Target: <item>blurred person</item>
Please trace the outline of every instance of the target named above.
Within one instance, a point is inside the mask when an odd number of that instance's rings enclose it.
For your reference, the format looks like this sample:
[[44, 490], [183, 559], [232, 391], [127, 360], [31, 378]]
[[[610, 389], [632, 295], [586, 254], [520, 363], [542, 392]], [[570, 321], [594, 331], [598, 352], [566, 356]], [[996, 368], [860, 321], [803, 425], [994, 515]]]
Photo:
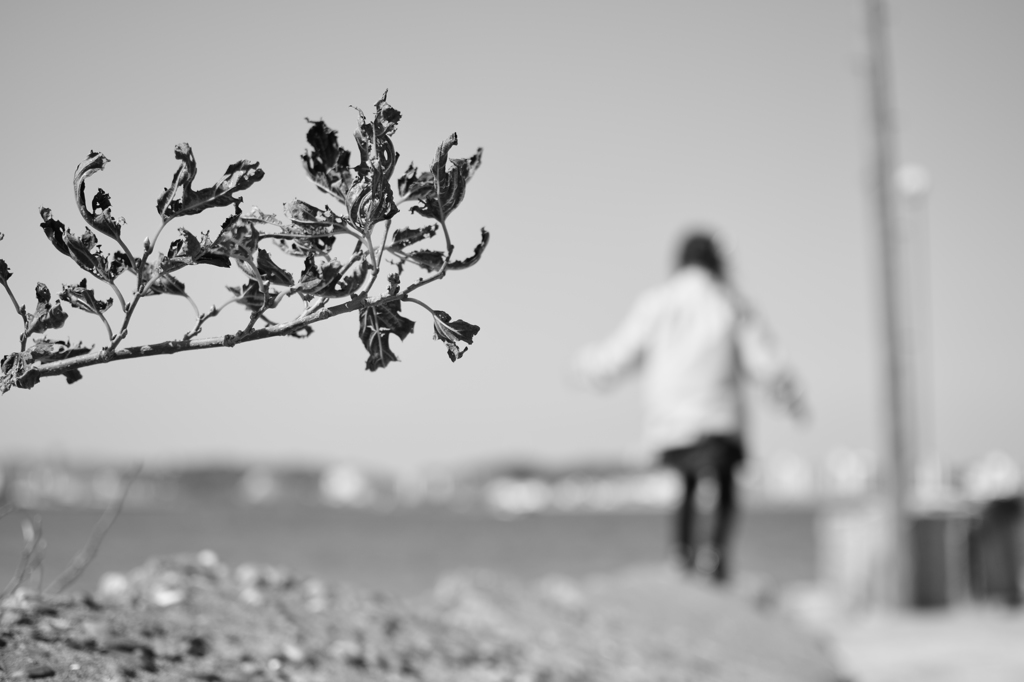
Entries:
[[[635, 369], [641, 371], [644, 408], [643, 433], [646, 449], [659, 455], [661, 463], [680, 472], [683, 493], [675, 520], [675, 540], [682, 565], [687, 572], [695, 569], [723, 582], [729, 575], [728, 544], [736, 510], [734, 471], [744, 458], [744, 405], [742, 385], [745, 378], [763, 386], [796, 419], [804, 418], [807, 410], [796, 384], [761, 319], [730, 284], [719, 247], [708, 231], [698, 230], [685, 235], [678, 252], [676, 268], [667, 281], [641, 294], [618, 329], [603, 342], [584, 349], [574, 361], [574, 376], [597, 389], [611, 386]], [[694, 538], [695, 502], [700, 481], [716, 480], [718, 491], [709, 543], [700, 543]]]

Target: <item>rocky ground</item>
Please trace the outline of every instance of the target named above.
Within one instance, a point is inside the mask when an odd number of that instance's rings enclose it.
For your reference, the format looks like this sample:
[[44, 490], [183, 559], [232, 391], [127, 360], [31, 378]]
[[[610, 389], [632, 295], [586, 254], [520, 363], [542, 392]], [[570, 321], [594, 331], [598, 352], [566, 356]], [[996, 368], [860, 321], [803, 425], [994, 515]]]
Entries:
[[93, 592], [53, 596], [21, 589], [0, 603], [0, 679], [90, 682], [198, 680], [209, 682], [244, 680], [290, 681], [390, 680], [531, 682], [705, 680], [828, 680], [834, 677], [826, 656], [784, 621], [758, 612], [747, 601], [706, 588], [686, 587], [663, 571], [633, 573], [625, 577], [584, 583], [552, 578], [528, 587], [492, 574], [462, 574], [441, 581], [432, 595], [408, 601], [294, 574], [285, 569], [254, 565], [226, 566], [210, 551], [193, 555], [156, 559], [126, 574], [109, 574]]

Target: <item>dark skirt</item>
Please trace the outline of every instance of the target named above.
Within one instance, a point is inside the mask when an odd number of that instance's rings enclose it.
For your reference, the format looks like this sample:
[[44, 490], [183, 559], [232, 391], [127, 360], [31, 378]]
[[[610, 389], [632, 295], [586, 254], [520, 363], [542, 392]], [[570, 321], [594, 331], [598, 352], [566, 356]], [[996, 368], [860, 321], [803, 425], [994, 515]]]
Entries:
[[730, 469], [743, 460], [744, 451], [740, 439], [734, 436], [706, 436], [694, 445], [665, 451], [662, 455], [662, 464], [679, 470], [683, 473], [695, 476], [713, 476], [722, 471]]

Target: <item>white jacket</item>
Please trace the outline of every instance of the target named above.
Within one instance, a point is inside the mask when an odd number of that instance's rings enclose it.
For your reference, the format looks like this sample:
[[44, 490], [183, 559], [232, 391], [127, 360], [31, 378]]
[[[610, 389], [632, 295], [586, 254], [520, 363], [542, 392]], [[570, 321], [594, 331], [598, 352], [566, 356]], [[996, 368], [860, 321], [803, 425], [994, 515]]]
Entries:
[[598, 387], [612, 383], [636, 367], [641, 370], [643, 383], [645, 448], [655, 452], [692, 445], [706, 435], [742, 435], [743, 426], [743, 404], [741, 384], [744, 377], [771, 384], [785, 376], [784, 364], [764, 325], [737, 294], [702, 268], [690, 266], [677, 271], [667, 282], [641, 295], [623, 323], [606, 342], [585, 349], [576, 360], [576, 372]]

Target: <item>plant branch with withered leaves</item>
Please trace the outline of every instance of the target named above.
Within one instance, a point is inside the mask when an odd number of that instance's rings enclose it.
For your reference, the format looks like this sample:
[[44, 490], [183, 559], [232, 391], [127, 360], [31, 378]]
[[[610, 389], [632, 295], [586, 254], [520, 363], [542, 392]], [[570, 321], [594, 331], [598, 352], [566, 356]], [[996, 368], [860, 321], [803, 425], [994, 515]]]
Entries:
[[[0, 394], [14, 387], [29, 389], [45, 377], [63, 375], [70, 384], [81, 378], [82, 368], [114, 361], [236, 345], [281, 336], [305, 338], [317, 323], [345, 313], [359, 312], [359, 336], [367, 353], [366, 368], [374, 372], [398, 359], [391, 347], [392, 335], [404, 341], [416, 324], [403, 315], [402, 304], [411, 301], [431, 315], [435, 338], [444, 343], [452, 362], [462, 357], [480, 328], [408, 296], [412, 292], [479, 261], [490, 239], [485, 228], [469, 256], [457, 261], [448, 219], [465, 197], [467, 183], [481, 163], [481, 149], [467, 159], [448, 157], [458, 139], [454, 133], [441, 143], [429, 169], [421, 172], [413, 165], [395, 178], [398, 156], [392, 139], [402, 115], [386, 101], [386, 91], [369, 118], [357, 108], [359, 123], [354, 135], [359, 162], [352, 166], [353, 154], [338, 144], [338, 133], [321, 121], [311, 121], [302, 165], [317, 188], [340, 204], [337, 210], [296, 199], [285, 204], [281, 215], [241, 209], [242, 193], [265, 176], [258, 163], [244, 160], [230, 165], [214, 185], [196, 190], [197, 163], [189, 144], [175, 147], [178, 169], [155, 205], [161, 222], [152, 238], [145, 239], [137, 258], [123, 239], [124, 220], [113, 216], [110, 195], [100, 188], [87, 203], [86, 180], [106, 167], [107, 158], [93, 151], [74, 172], [74, 197], [86, 226], [81, 236], [71, 231], [46, 208], [40, 209], [42, 231], [59, 253], [71, 260], [89, 276], [77, 284], [64, 286], [55, 302], [46, 284], [36, 284], [34, 312], [20, 305], [9, 283], [13, 275], [6, 262], [0, 259], [0, 280], [22, 322], [20, 349], [0, 359]], [[181, 296], [190, 301], [196, 317], [179, 338], [122, 348], [143, 299], [159, 295]], [[178, 275], [185, 269], [204, 265], [238, 270], [246, 279], [228, 288], [232, 298], [201, 313]], [[61, 303], [100, 318], [109, 342], [99, 349], [45, 336], [46, 332], [63, 328], [68, 316]], [[215, 236], [197, 235], [182, 227], [163, 253], [156, 246], [169, 222], [217, 208], [233, 209]], [[247, 319], [235, 333], [199, 338], [204, 323], [236, 303], [248, 311]], [[284, 300], [295, 297], [303, 302], [302, 312], [285, 323], [271, 319]], [[293, 270], [275, 261], [263, 243], [273, 243], [281, 253], [301, 261], [301, 269]], [[97, 297], [89, 277], [109, 287], [118, 301]], [[103, 253], [97, 234], [112, 240], [120, 248], [108, 256]], [[400, 204], [410, 204], [407, 226], [395, 228]], [[346, 239], [351, 244], [351, 255], [340, 259], [332, 255]], [[133, 286], [126, 298], [116, 280], [130, 274]], [[402, 283], [408, 273], [420, 273], [414, 281]], [[113, 312], [120, 316], [120, 324], [108, 318]]]

